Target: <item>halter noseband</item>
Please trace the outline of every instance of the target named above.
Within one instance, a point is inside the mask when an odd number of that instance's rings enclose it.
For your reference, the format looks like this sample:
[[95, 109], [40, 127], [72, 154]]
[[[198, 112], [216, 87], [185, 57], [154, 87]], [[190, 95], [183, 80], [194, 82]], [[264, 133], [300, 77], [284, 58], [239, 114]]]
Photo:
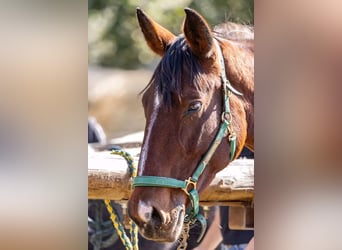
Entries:
[[133, 187], [155, 187], [178, 188], [182, 189], [189, 197], [191, 204], [191, 208], [187, 211], [184, 223], [193, 222], [197, 220], [202, 224], [202, 231], [198, 241], [200, 241], [205, 231], [206, 225], [206, 219], [200, 214], [198, 214], [199, 210], [199, 195], [196, 188], [199, 178], [221, 142], [227, 130], [228, 130], [229, 134], [228, 138], [230, 143], [230, 159], [234, 158], [236, 146], [236, 136], [231, 125], [232, 123], [232, 116], [230, 110], [230, 106], [229, 97], [231, 92], [237, 95], [243, 96], [241, 95], [243, 94], [233, 88], [226, 76], [224, 60], [222, 52], [218, 42], [215, 38], [214, 42], [217, 48], [221, 71], [221, 78], [223, 86], [224, 109], [221, 118], [221, 124], [214, 140], [209, 147], [206, 153], [198, 165], [192, 176], [185, 180], [180, 180], [173, 178], [157, 176], [138, 176], [133, 179]]

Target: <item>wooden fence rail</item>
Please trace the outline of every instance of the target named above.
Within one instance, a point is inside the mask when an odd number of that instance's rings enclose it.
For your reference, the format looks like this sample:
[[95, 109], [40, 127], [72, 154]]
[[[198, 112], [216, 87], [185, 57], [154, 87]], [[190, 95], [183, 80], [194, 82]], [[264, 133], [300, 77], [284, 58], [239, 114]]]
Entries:
[[[126, 162], [121, 156], [113, 155], [109, 151], [95, 152], [90, 151], [88, 154], [88, 199], [108, 199], [120, 201], [125, 201], [129, 199], [131, 191], [131, 180]], [[202, 204], [226, 205], [231, 203], [235, 204], [240, 203], [249, 203], [253, 200], [254, 194], [254, 160], [244, 159], [239, 159], [234, 161], [226, 168], [218, 173], [208, 188], [203, 191], [200, 196], [200, 200]], [[136, 156], [137, 156], [141, 148], [131, 148], [126, 150]], [[138, 156], [134, 158], [136, 163], [138, 162]]]

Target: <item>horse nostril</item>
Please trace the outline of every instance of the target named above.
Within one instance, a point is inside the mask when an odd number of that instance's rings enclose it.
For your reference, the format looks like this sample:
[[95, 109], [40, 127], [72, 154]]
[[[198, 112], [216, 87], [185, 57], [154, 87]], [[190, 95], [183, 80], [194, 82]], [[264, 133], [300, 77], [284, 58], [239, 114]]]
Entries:
[[136, 210], [133, 209], [129, 210], [130, 217], [139, 225], [146, 224], [148, 224], [156, 228], [160, 228], [163, 224], [167, 224], [171, 222], [171, 214], [168, 213], [161, 210], [156, 207], [149, 204], [145, 202], [140, 200], [137, 207], [136, 206]]
[[151, 218], [151, 220], [153, 223], [155, 227], [160, 227], [162, 223], [162, 219], [161, 215], [156, 208], [153, 207]]

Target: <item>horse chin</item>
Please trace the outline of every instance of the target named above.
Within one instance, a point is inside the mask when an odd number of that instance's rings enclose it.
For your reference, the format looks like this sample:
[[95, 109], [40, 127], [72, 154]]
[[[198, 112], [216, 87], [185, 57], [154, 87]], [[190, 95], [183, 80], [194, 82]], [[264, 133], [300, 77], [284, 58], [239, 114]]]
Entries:
[[139, 227], [139, 231], [140, 233], [144, 238], [158, 242], [175, 242], [179, 237], [183, 228], [184, 214], [184, 210], [180, 210], [178, 214], [167, 224], [162, 224], [158, 226], [151, 224], [145, 224]]

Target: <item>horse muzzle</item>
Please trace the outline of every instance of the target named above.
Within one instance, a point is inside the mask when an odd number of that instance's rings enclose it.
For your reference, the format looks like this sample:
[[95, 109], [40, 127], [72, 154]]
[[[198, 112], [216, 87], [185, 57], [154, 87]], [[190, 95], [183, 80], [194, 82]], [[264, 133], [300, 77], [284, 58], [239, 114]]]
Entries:
[[185, 205], [177, 205], [170, 209], [166, 209], [161, 207], [158, 203], [152, 204], [151, 201], [146, 202], [141, 200], [132, 200], [132, 196], [128, 205], [128, 213], [132, 220], [136, 223], [139, 228], [140, 234], [147, 239], [159, 242], [172, 242], [176, 241], [179, 237], [183, 227], [184, 218], [185, 214]]

